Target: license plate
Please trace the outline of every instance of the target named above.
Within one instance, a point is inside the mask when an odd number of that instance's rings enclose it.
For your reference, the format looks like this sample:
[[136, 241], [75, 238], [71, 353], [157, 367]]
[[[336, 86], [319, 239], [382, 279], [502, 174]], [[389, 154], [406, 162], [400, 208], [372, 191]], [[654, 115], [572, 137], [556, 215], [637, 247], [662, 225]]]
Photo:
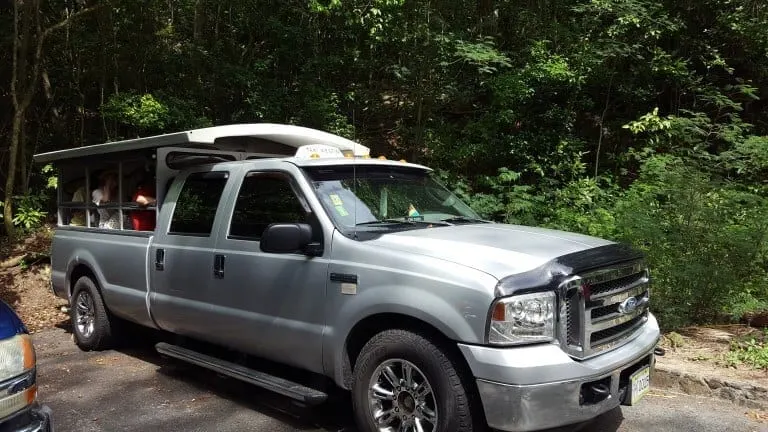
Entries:
[[650, 367], [646, 366], [632, 374], [630, 377], [631, 394], [630, 401], [630, 405], [634, 405], [641, 400], [650, 388]]

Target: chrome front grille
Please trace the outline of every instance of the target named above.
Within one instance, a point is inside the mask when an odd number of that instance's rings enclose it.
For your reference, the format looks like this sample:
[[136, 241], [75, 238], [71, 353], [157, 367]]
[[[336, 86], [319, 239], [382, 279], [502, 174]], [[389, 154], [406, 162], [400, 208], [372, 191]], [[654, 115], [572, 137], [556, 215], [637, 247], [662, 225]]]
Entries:
[[636, 331], [646, 322], [648, 317], [649, 279], [648, 273], [642, 261], [636, 261], [595, 270], [568, 278], [560, 287], [560, 314], [559, 337], [561, 345], [568, 354], [579, 359], [587, 358], [616, 347], [630, 340]]

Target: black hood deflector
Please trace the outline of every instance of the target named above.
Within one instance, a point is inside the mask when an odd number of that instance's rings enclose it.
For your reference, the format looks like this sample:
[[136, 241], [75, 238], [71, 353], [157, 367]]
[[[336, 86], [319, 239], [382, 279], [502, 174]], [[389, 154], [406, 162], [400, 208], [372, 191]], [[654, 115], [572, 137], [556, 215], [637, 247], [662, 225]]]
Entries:
[[495, 295], [501, 297], [529, 292], [551, 291], [556, 289], [564, 279], [572, 275], [587, 272], [591, 270], [645, 258], [641, 252], [625, 244], [610, 244], [561, 256], [542, 265], [532, 270], [503, 278], [497, 285]]

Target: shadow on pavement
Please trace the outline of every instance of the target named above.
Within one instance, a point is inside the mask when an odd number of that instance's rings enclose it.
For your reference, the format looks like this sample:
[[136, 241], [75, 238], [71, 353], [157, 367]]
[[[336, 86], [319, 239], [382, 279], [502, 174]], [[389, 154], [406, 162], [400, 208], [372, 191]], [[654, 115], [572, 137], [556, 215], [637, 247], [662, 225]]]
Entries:
[[620, 406], [610, 411], [593, 420], [583, 425], [580, 425], [578, 429], [573, 429], [574, 431], [583, 432], [613, 432], [618, 431], [625, 419]]
[[[315, 407], [302, 407], [290, 399], [262, 389], [256, 386], [239, 381], [178, 360], [163, 357], [154, 350], [154, 343], [162, 338], [149, 336], [152, 340], [144, 339], [118, 351], [125, 354], [152, 363], [158, 367], [157, 372], [171, 379], [183, 381], [201, 390], [211, 392], [220, 397], [249, 410], [253, 410], [282, 422], [289, 424], [297, 430], [320, 428], [327, 431], [344, 432], [355, 432], [351, 401], [347, 392], [339, 391], [332, 394], [328, 402]], [[587, 423], [552, 429], [539, 432], [616, 432], [624, 420], [621, 408], [616, 408]]]
[[351, 402], [346, 392], [338, 391], [331, 394], [328, 402], [314, 407], [302, 406], [291, 399], [240, 381], [182, 361], [162, 356], [154, 349], [154, 343], [168, 339], [154, 332], [139, 329], [133, 338], [115, 351], [157, 366], [156, 372], [169, 379], [181, 381], [203, 392], [211, 393], [241, 407], [270, 417], [289, 426], [294, 430], [324, 430], [338, 432], [355, 432], [351, 413]]
[[319, 428], [330, 431], [345, 432], [353, 432], [351, 413], [351, 402], [342, 394], [336, 395], [327, 402], [321, 405], [313, 407], [302, 407], [290, 399], [262, 389], [256, 386], [214, 373], [202, 368], [172, 359], [165, 359], [160, 357], [157, 372], [169, 378], [183, 380], [203, 391], [207, 391], [249, 410], [253, 410], [279, 421], [288, 424], [296, 430], [315, 430]]
[[[154, 350], [154, 343], [168, 339], [165, 335], [140, 329], [116, 351], [84, 352], [76, 348], [69, 333], [59, 331], [41, 340], [47, 351], [42, 366], [43, 397], [53, 408], [60, 431], [101, 431], [124, 430], [204, 431], [215, 430], [313, 431], [354, 432], [351, 404], [348, 393], [340, 391], [334, 392], [328, 402], [316, 407], [304, 407], [285, 397], [180, 361], [163, 357]], [[546, 432], [616, 432], [623, 420], [622, 410], [616, 409], [585, 425], [567, 427]]]

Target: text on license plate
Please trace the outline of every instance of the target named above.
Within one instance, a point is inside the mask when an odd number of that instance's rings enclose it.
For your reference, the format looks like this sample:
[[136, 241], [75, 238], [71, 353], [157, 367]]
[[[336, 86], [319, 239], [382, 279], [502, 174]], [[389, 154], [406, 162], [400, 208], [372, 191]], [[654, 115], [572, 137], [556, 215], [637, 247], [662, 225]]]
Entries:
[[643, 396], [650, 390], [650, 369], [647, 365], [630, 376], [631, 396], [630, 401], [630, 405], [634, 405], [643, 398]]

